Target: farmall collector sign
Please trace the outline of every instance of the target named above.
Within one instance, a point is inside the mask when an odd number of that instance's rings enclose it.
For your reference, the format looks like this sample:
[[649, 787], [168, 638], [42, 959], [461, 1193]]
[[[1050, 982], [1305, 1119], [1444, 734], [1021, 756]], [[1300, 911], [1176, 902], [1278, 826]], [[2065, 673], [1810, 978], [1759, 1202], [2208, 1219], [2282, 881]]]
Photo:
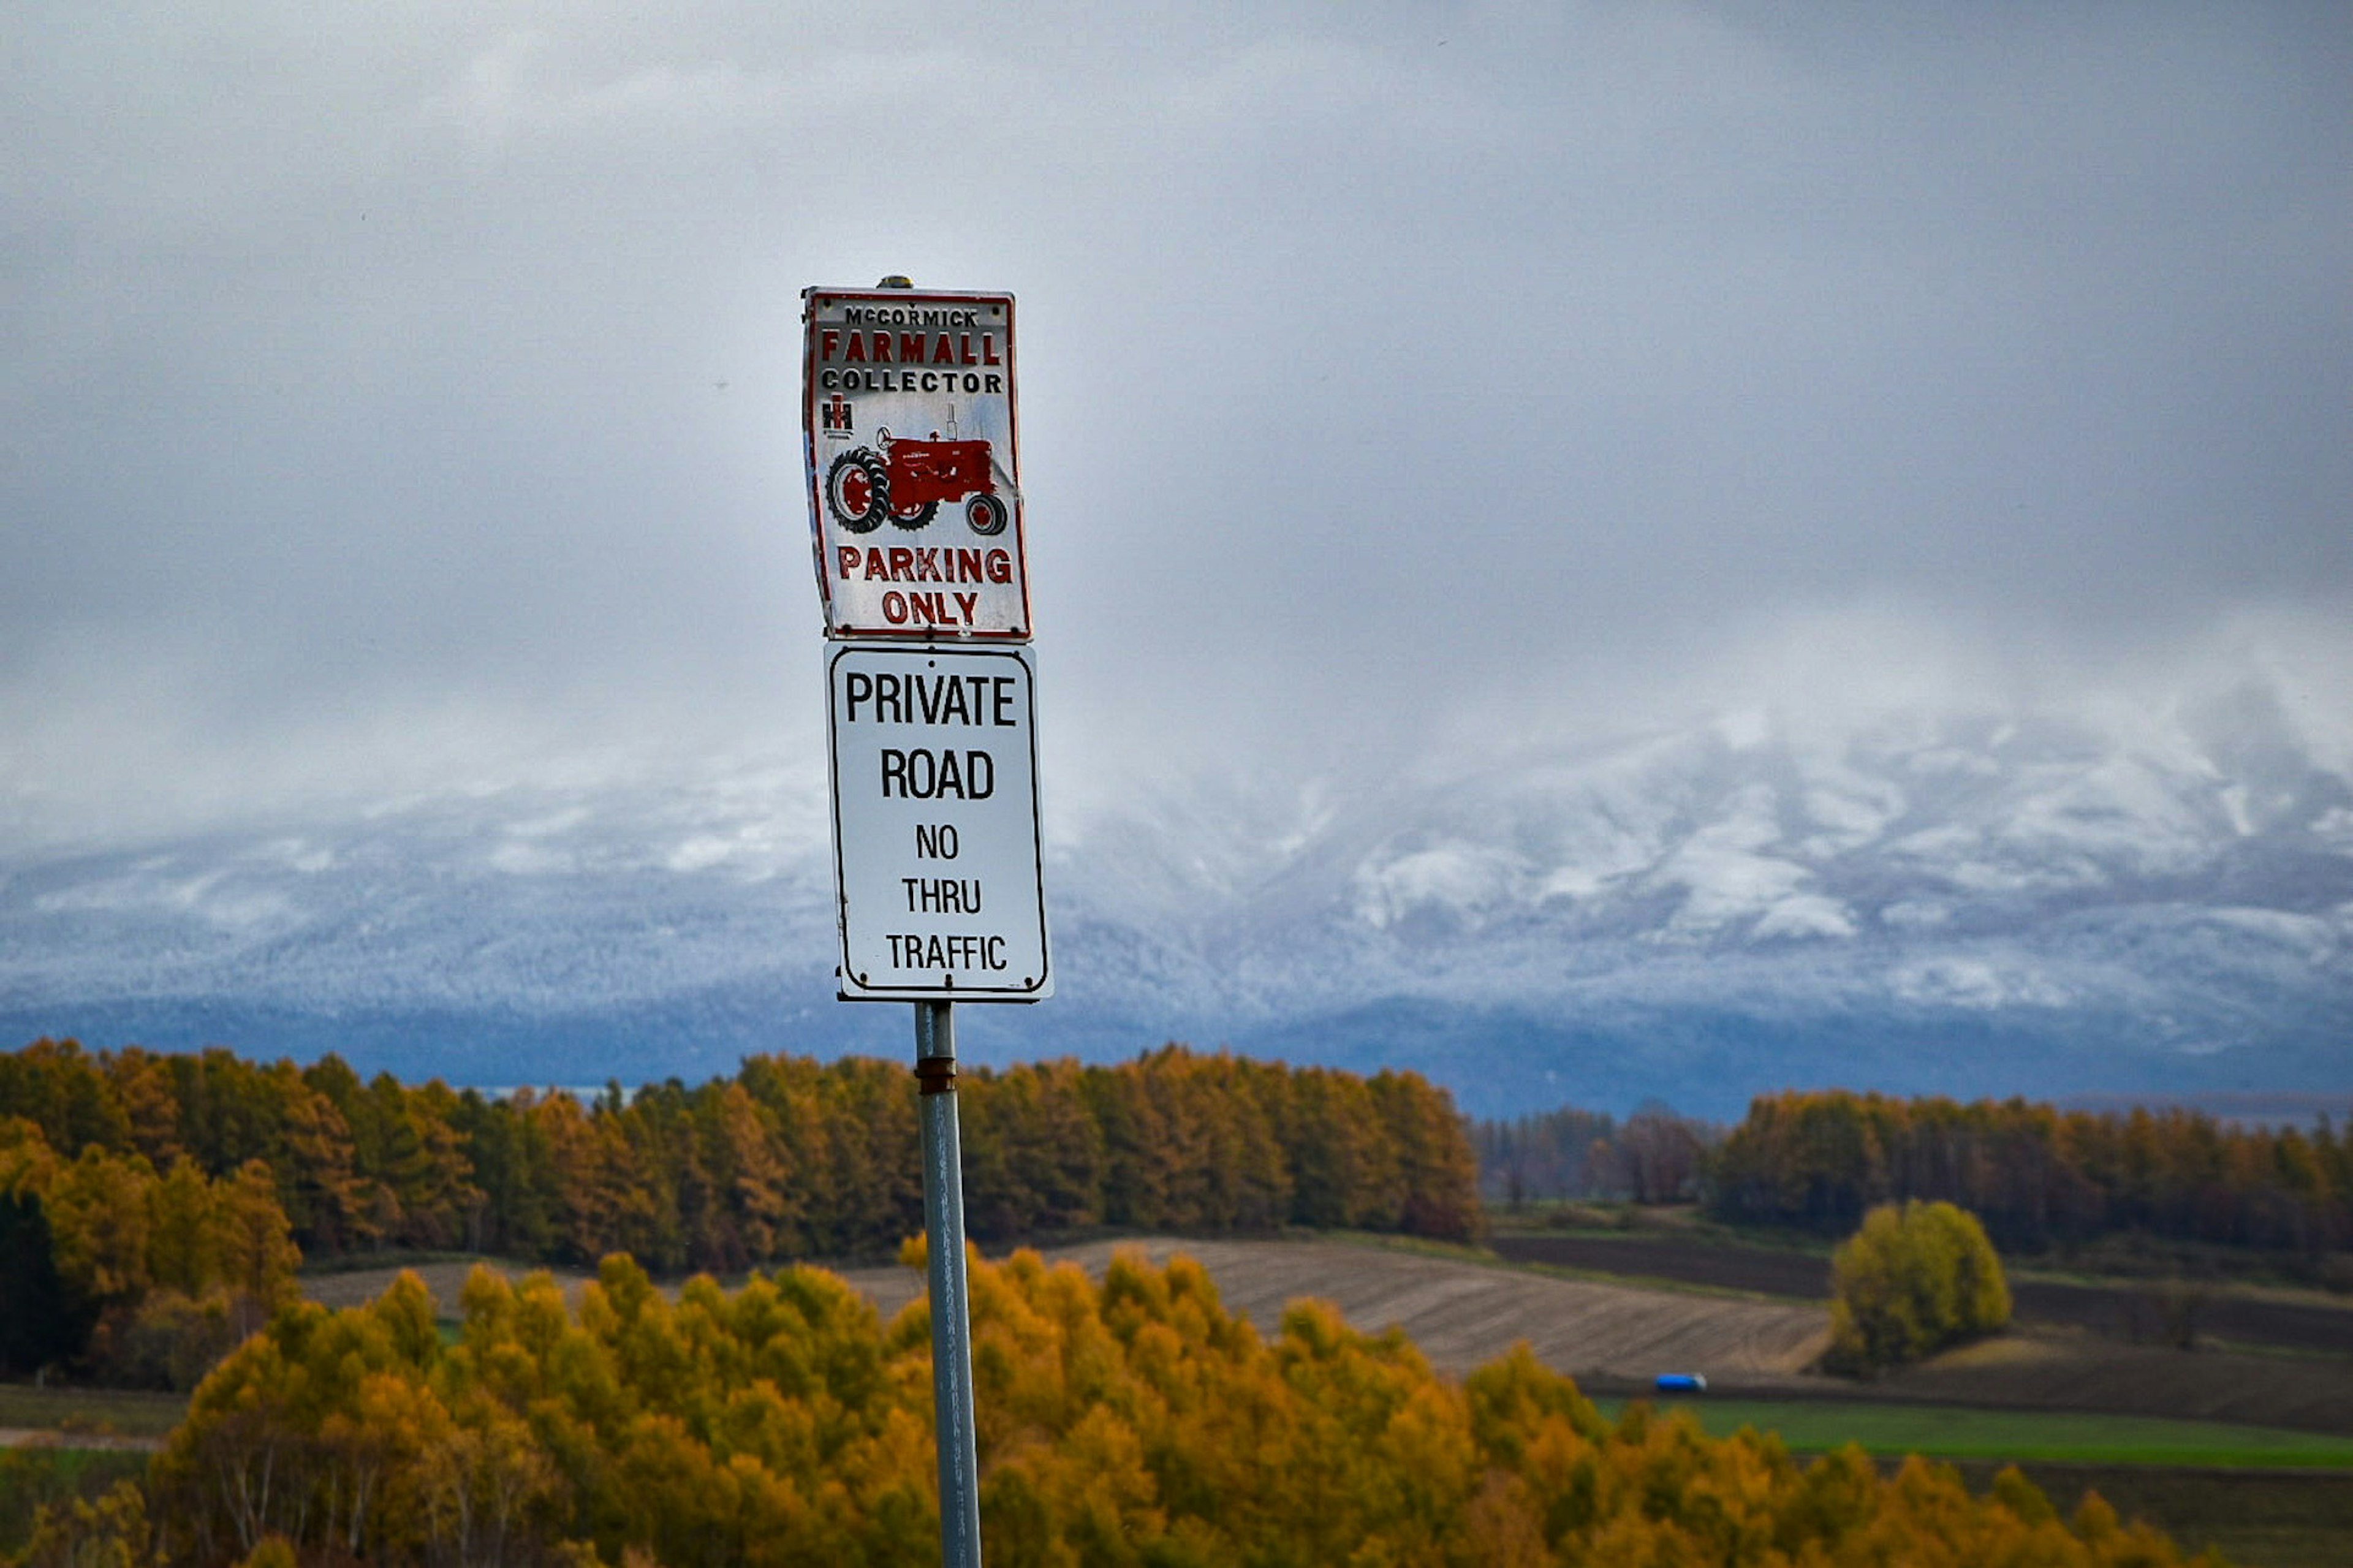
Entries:
[[805, 416], [818, 575], [830, 637], [1028, 640], [1030, 627], [1016, 436], [1012, 298], [1004, 294], [812, 289], [805, 291]]

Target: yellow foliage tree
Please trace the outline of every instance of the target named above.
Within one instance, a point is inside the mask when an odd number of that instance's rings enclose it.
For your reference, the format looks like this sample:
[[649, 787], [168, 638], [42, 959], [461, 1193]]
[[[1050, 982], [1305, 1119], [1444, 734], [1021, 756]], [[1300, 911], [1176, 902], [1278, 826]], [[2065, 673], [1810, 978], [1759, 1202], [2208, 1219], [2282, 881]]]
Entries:
[[1832, 1344], [1827, 1363], [1837, 1370], [1862, 1373], [1925, 1356], [1948, 1344], [2001, 1328], [2010, 1319], [2010, 1300], [2000, 1260], [1977, 1217], [1949, 1204], [1915, 1201], [1875, 1207], [1832, 1258]]
[[138, 1300], [150, 1285], [148, 1253], [152, 1232], [149, 1196], [158, 1179], [143, 1156], [117, 1157], [92, 1144], [69, 1163], [60, 1163], [43, 1196], [60, 1276], [91, 1300], [104, 1306]]
[[185, 1156], [160, 1177], [145, 1156], [87, 1145], [69, 1163], [49, 1148], [37, 1125], [22, 1119], [0, 1119], [0, 1204], [7, 1204], [6, 1230], [46, 1241], [47, 1259], [14, 1259], [9, 1292], [0, 1298], [0, 1363], [59, 1361], [79, 1365], [110, 1382], [187, 1387], [290, 1295], [301, 1259], [268, 1166], [250, 1160], [231, 1179], [213, 1180]]

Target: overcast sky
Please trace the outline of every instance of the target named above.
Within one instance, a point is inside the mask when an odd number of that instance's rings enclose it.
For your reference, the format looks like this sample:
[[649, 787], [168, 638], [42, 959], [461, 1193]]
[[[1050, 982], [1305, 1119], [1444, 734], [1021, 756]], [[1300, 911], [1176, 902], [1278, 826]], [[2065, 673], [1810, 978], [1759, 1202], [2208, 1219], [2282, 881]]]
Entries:
[[1806, 703], [2124, 693], [2247, 663], [2273, 668], [2318, 725], [2353, 721], [2353, 7], [2320, 5], [13, 5], [0, 59], [0, 828], [185, 824], [322, 797], [805, 743], [818, 721], [818, 617], [797, 426], [799, 289], [893, 273], [1019, 296], [1023, 470], [1050, 761], [1101, 778], [1205, 758], [1310, 769], [1355, 752], [1598, 735], [1723, 700]]

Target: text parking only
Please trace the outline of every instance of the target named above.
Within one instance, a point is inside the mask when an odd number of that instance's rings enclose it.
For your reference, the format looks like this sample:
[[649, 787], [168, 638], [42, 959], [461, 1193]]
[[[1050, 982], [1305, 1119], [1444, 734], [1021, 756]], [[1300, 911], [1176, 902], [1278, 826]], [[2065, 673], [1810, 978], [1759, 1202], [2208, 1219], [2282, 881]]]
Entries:
[[835, 837], [842, 942], [841, 996], [849, 1000], [1035, 1001], [1050, 994], [1038, 820], [1032, 668], [1026, 647], [914, 647], [841, 644], [828, 659]]

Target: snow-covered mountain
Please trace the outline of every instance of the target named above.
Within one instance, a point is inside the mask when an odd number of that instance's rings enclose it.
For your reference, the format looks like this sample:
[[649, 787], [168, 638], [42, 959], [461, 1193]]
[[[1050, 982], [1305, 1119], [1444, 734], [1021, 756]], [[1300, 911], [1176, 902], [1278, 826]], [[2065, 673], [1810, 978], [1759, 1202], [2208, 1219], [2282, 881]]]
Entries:
[[[962, 1009], [965, 1049], [986, 1060], [1063, 1053], [1112, 1058], [1171, 1037], [1347, 1065], [1420, 1068], [1483, 1113], [1662, 1096], [1683, 1110], [1729, 1116], [1756, 1090], [1806, 1083], [2000, 1095], [2353, 1089], [2353, 778], [2253, 692], [2132, 726], [1976, 717], [1882, 719], [1828, 732], [1749, 717], [1570, 752], [1529, 746], [1510, 760], [1278, 784], [1166, 777], [1059, 816], [1047, 778], [1058, 997], [1040, 1007]], [[225, 1042], [252, 1056], [342, 1051], [360, 1066], [484, 1084], [707, 1076], [753, 1049], [903, 1051], [905, 1009], [835, 1004], [823, 771], [809, 758], [625, 784], [448, 793], [250, 831], [100, 849], [20, 848], [0, 862], [0, 1031], [175, 1047]]]

